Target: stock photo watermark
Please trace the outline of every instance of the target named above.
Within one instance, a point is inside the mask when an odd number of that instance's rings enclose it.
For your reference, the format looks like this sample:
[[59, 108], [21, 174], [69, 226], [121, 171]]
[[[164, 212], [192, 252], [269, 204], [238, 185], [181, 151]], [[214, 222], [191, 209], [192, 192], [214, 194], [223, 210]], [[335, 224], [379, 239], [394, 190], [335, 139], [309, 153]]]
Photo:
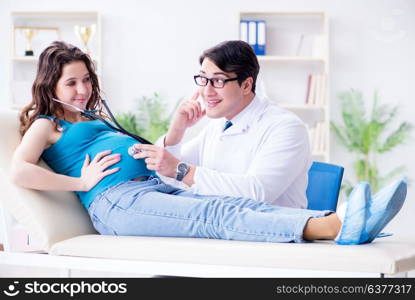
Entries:
[[21, 283], [18, 281], [14, 281], [8, 285], [6, 289], [3, 290], [3, 294], [10, 297], [14, 297], [20, 294], [30, 295], [53, 294], [63, 294], [72, 297], [76, 295], [101, 294], [127, 294], [127, 283], [108, 283], [103, 281], [92, 283], [83, 281], [66, 283], [60, 282], [40, 282], [36, 280], [29, 282]]
[[383, 17], [379, 20], [377, 20], [377, 24], [376, 28], [370, 29], [370, 33], [374, 39], [384, 43], [393, 43], [398, 41], [404, 39], [407, 35], [406, 31], [402, 28], [399, 21], [405, 14], [403, 10], [399, 9], [393, 9], [389, 15]]

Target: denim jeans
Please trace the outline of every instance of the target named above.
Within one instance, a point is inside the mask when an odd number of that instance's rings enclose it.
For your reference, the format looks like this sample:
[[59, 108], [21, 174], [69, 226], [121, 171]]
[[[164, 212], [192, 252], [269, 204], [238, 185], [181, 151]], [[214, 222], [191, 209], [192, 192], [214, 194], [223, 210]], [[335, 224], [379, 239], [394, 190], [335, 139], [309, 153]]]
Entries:
[[130, 181], [111, 187], [96, 197], [88, 209], [94, 227], [100, 234], [113, 235], [148, 236], [208, 238], [265, 242], [300, 242], [304, 241], [302, 237], [304, 228], [309, 218], [325, 216], [331, 212], [327, 211], [318, 211], [280, 207], [245, 198], [218, 196], [209, 196], [193, 194], [164, 183], [158, 178], [151, 178], [146, 181]]

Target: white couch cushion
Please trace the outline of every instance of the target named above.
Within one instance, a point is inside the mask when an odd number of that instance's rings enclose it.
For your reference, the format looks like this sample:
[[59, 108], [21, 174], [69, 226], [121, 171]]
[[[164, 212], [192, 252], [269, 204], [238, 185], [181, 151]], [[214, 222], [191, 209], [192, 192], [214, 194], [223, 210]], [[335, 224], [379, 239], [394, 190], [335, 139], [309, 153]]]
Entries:
[[[9, 178], [10, 163], [14, 151], [20, 141], [20, 136], [18, 130], [19, 123], [17, 111], [0, 111], [0, 135], [2, 138], [0, 145], [0, 186], [2, 193], [1, 202], [8, 212], [22, 225], [26, 228], [41, 250], [48, 251], [51, 245], [59, 241], [76, 236], [95, 233], [88, 215], [73, 192], [44, 192], [20, 188], [12, 184]], [[42, 166], [48, 168], [43, 162]]]
[[333, 242], [325, 241], [298, 244], [290, 243], [265, 243], [232, 241], [209, 239], [145, 237], [89, 235], [85, 235], [66, 240], [56, 244], [50, 249], [50, 254], [55, 255], [147, 261], [217, 265], [227, 265], [243, 267], [263, 267], [287, 269], [315, 270], [324, 271], [376, 273], [393, 274], [410, 270], [415, 268], [415, 238], [390, 237], [379, 239], [371, 244], [348, 246], [337, 245]]

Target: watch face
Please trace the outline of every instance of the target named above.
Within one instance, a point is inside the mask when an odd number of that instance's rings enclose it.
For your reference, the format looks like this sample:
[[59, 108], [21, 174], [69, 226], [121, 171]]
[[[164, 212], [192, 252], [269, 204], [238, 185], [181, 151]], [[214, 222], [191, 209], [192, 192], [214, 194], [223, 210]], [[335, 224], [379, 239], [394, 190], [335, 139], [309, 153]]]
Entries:
[[181, 172], [185, 172], [187, 169], [187, 165], [183, 163], [180, 163], [178, 166], [178, 170]]
[[189, 169], [189, 168], [186, 163], [185, 163], [182, 162], [177, 165], [177, 169], [176, 180], [181, 181], [182, 181], [184, 177], [187, 173]]

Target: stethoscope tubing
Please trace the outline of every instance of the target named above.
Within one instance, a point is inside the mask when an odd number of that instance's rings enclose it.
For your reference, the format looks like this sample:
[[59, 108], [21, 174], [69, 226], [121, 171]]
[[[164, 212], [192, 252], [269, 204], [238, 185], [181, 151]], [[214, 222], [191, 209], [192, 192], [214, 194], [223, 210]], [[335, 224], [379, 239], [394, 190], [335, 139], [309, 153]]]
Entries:
[[122, 133], [131, 137], [139, 142], [143, 144], [152, 144], [151, 142], [135, 134], [129, 132], [120, 125], [115, 118], [105, 100], [101, 98], [101, 102], [102, 102], [105, 108], [105, 109], [116, 126], [113, 125], [109, 122], [103, 118], [95, 114], [96, 110], [83, 110], [71, 104], [67, 103], [64, 102], [54, 98], [51, 98], [55, 101], [60, 103], [71, 107], [80, 112], [82, 116], [84, 116], [92, 120], [98, 120], [104, 123], [105, 125], [114, 130]]

